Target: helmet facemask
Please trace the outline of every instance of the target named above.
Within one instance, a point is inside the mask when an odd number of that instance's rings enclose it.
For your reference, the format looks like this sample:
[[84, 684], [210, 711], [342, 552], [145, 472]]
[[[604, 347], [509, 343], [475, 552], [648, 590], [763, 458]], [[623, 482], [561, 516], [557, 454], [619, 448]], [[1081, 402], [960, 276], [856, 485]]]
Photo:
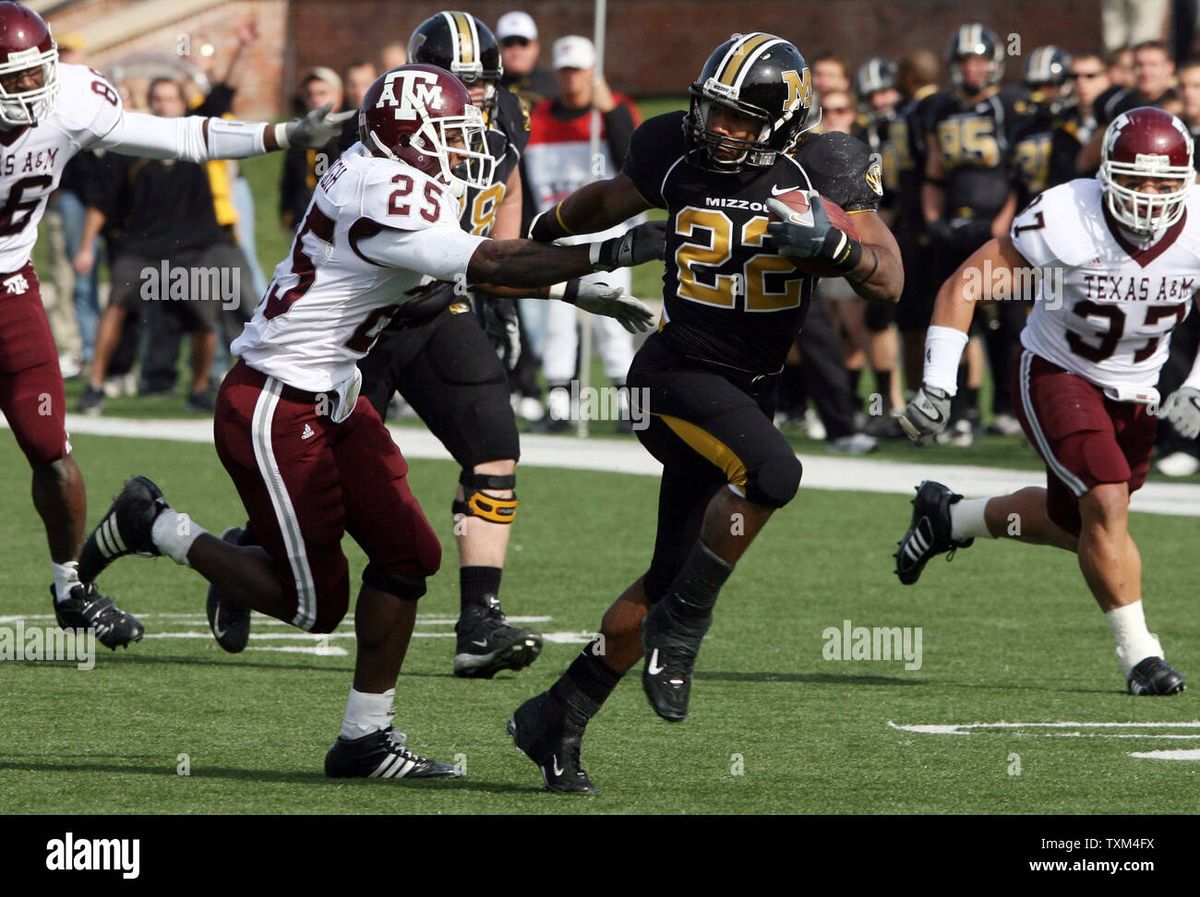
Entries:
[[[57, 71], [58, 53], [56, 45], [52, 43], [49, 50], [42, 52], [35, 47], [22, 51], [8, 54], [8, 61], [0, 64], [0, 122], [12, 126], [24, 126], [35, 125], [52, 115], [59, 90]], [[36, 88], [20, 91], [7, 91], [3, 85], [4, 80], [30, 70], [39, 68], [42, 73], [42, 85]]]
[[[1192, 166], [1171, 166], [1166, 155], [1138, 154], [1134, 163], [1103, 159], [1098, 176], [1106, 197], [1108, 210], [1115, 220], [1133, 233], [1142, 236], [1149, 236], [1173, 225], [1182, 218], [1195, 176]], [[1125, 176], [1135, 177], [1141, 180], [1151, 177], [1178, 181], [1178, 189], [1163, 193], [1146, 193], [1118, 183], [1117, 178]]]
[[[722, 171], [738, 171], [745, 167], [767, 168], [776, 163], [779, 152], [787, 153], [795, 146], [800, 132], [783, 148], [770, 146], [770, 138], [792, 118], [793, 112], [787, 112], [775, 122], [770, 122], [765, 110], [734, 100], [716, 98], [711, 95], [709, 84], [702, 87], [693, 86], [691, 106], [686, 126], [694, 146], [703, 150], [714, 167]], [[760, 130], [754, 139], [736, 138], [709, 130], [708, 123], [710, 113], [715, 105], [723, 106], [760, 123]], [[717, 156], [713, 150], [724, 149], [737, 154], [727, 159]]]
[[[483, 189], [490, 185], [494, 174], [495, 160], [488, 151], [486, 140], [486, 129], [482, 112], [472, 105], [465, 107], [462, 115], [433, 117], [420, 113], [421, 125], [414, 133], [406, 138], [409, 145], [423, 153], [436, 156], [440, 166], [440, 177], [455, 197], [462, 197], [468, 188]], [[372, 131], [369, 136], [385, 156], [396, 161], [401, 161]], [[451, 165], [451, 156], [457, 157], [458, 161]]]

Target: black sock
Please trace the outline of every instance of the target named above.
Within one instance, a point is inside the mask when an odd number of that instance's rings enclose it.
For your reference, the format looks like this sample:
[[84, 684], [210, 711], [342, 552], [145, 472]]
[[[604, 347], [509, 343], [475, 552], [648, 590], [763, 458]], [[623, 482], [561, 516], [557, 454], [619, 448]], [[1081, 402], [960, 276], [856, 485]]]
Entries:
[[707, 627], [720, 591], [734, 568], [697, 540], [682, 568], [672, 583], [668, 594], [666, 611], [681, 624]]
[[461, 609], [464, 612], [475, 607], [488, 607], [487, 595], [498, 597], [503, 569], [497, 567], [473, 566], [460, 568], [460, 579]]
[[876, 384], [876, 392], [881, 396], [881, 406], [883, 409], [883, 414], [887, 414], [891, 409], [891, 390], [893, 371], [882, 371], [876, 370], [874, 373]]
[[550, 695], [566, 705], [568, 712], [578, 724], [583, 725], [596, 714], [623, 676], [610, 667], [594, 649], [595, 642], [585, 647], [550, 690]]
[[850, 391], [854, 401], [856, 409], [860, 405], [859, 393], [860, 383], [862, 375], [862, 368], [859, 369], [847, 369], [847, 374], [850, 385]]

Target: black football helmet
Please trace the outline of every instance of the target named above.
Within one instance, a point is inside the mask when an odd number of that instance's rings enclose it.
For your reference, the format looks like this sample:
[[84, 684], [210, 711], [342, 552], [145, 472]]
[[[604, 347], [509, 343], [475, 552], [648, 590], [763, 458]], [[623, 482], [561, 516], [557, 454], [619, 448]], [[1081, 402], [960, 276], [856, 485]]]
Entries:
[[[719, 171], [739, 171], [746, 167], [768, 167], [774, 164], [779, 154], [789, 152], [795, 145], [801, 133], [817, 123], [809, 121], [813, 105], [813, 92], [809, 68], [800, 51], [788, 41], [770, 34], [755, 32], [735, 35], [715, 49], [704, 65], [698, 79], [690, 86], [691, 108], [684, 126], [690, 148], [701, 151], [704, 158]], [[713, 104], [721, 105], [762, 122], [757, 139], [748, 140], [733, 138], [707, 129], [708, 116]], [[717, 148], [737, 153], [731, 159], [723, 159], [712, 154]]]
[[503, 75], [499, 44], [490, 28], [471, 14], [457, 11], [443, 11], [428, 18], [415, 29], [408, 44], [409, 64], [431, 65], [449, 71], [470, 87], [481, 80], [485, 85], [485, 97], [480, 105], [485, 114], [490, 114], [494, 106], [497, 86]]
[[881, 57], [877, 57], [869, 60], [858, 69], [855, 80], [855, 93], [861, 101], [865, 101], [870, 95], [882, 90], [888, 90], [896, 87], [896, 64], [891, 60]]
[[983, 56], [991, 60], [984, 86], [998, 84], [1004, 73], [1004, 49], [998, 36], [985, 26], [979, 23], [971, 23], [960, 26], [951, 39], [948, 50], [948, 60], [954, 83], [959, 86], [962, 82], [962, 73], [956, 63], [967, 57], [974, 56]]
[[1072, 84], [1068, 79], [1071, 56], [1065, 51], [1054, 45], [1046, 45], [1035, 49], [1029, 56], [1025, 65], [1023, 77], [1024, 86], [1030, 90], [1030, 100], [1038, 107], [1055, 114], [1062, 112], [1073, 101]]

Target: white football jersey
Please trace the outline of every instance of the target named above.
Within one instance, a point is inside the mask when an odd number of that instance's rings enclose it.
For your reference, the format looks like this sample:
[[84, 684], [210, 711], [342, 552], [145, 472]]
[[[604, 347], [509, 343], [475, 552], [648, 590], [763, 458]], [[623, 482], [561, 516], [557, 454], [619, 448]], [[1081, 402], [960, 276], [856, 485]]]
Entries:
[[0, 131], [0, 228], [0, 272], [13, 272], [23, 267], [30, 257], [37, 238], [37, 229], [49, 196], [57, 187], [67, 162], [82, 149], [90, 147], [115, 128], [122, 118], [122, 105], [117, 91], [105, 78], [85, 66], [59, 63], [57, 67], [60, 90], [53, 113], [35, 126]]
[[373, 156], [359, 143], [348, 149], [322, 176], [287, 257], [277, 265], [272, 280], [251, 321], [230, 348], [249, 365], [296, 388], [314, 392], [345, 388], [357, 375], [356, 362], [365, 355], [394, 312], [435, 280], [452, 281], [464, 275], [473, 252], [485, 238], [464, 232], [459, 225], [459, 202], [438, 181], [404, 164]]
[[1011, 233], [1015, 248], [1032, 266], [1046, 269], [1041, 278], [1036, 303], [1020, 338], [1025, 349], [1102, 387], [1154, 387], [1169, 353], [1169, 334], [1188, 314], [1194, 294], [1200, 287], [1200, 191], [1192, 190], [1184, 217], [1145, 249], [1135, 245], [1105, 212], [1105, 200], [1098, 180], [1091, 178], [1071, 181], [1045, 191], [1014, 220]]

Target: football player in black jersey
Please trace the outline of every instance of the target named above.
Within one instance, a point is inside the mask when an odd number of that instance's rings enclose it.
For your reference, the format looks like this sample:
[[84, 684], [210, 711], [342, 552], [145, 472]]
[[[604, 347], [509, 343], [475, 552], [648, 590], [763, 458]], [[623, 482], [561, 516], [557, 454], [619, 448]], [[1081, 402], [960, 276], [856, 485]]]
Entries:
[[[1011, 195], [1009, 167], [1014, 135], [1023, 120], [1018, 97], [1000, 90], [999, 83], [1003, 73], [1004, 49], [997, 35], [978, 23], [961, 26], [949, 42], [948, 59], [956, 89], [946, 95], [933, 115], [923, 190], [923, 211], [934, 249], [935, 278], [938, 284], [950, 276], [969, 255], [993, 237], [1005, 234], [1015, 212], [1015, 198]], [[977, 340], [964, 356], [969, 367], [964, 388], [957, 392], [952, 426], [944, 433], [947, 440], [956, 445], [970, 445], [979, 421], [977, 401], [983, 373], [982, 354]]]
[[[545, 243], [571, 234], [602, 231], [652, 207], [668, 211], [663, 320], [635, 357], [627, 382], [650, 422], [638, 439], [664, 466], [660, 489], [657, 537], [650, 566], [603, 615], [601, 639], [586, 647], [552, 688], [519, 706], [508, 725], [518, 747], [540, 767], [549, 790], [595, 791], [578, 759], [584, 728], [628, 669], [644, 656], [643, 687], [654, 711], [671, 722], [686, 717], [693, 665], [720, 589], [771, 514], [794, 498], [802, 468], [789, 443], [772, 424], [774, 386], [811, 294], [814, 262], [835, 276], [846, 276], [864, 298], [895, 303], [904, 278], [895, 241], [875, 212], [878, 202], [873, 157], [866, 145], [843, 133], [801, 136], [814, 122], [810, 74], [804, 58], [791, 43], [759, 31], [730, 38], [713, 52], [692, 88], [691, 110], [655, 116], [636, 129], [622, 173], [580, 189], [533, 221], [530, 237]], [[833, 225], [816, 193], [829, 198], [852, 215], [858, 240]], [[799, 189], [811, 192], [808, 214], [794, 213], [775, 197]]]

